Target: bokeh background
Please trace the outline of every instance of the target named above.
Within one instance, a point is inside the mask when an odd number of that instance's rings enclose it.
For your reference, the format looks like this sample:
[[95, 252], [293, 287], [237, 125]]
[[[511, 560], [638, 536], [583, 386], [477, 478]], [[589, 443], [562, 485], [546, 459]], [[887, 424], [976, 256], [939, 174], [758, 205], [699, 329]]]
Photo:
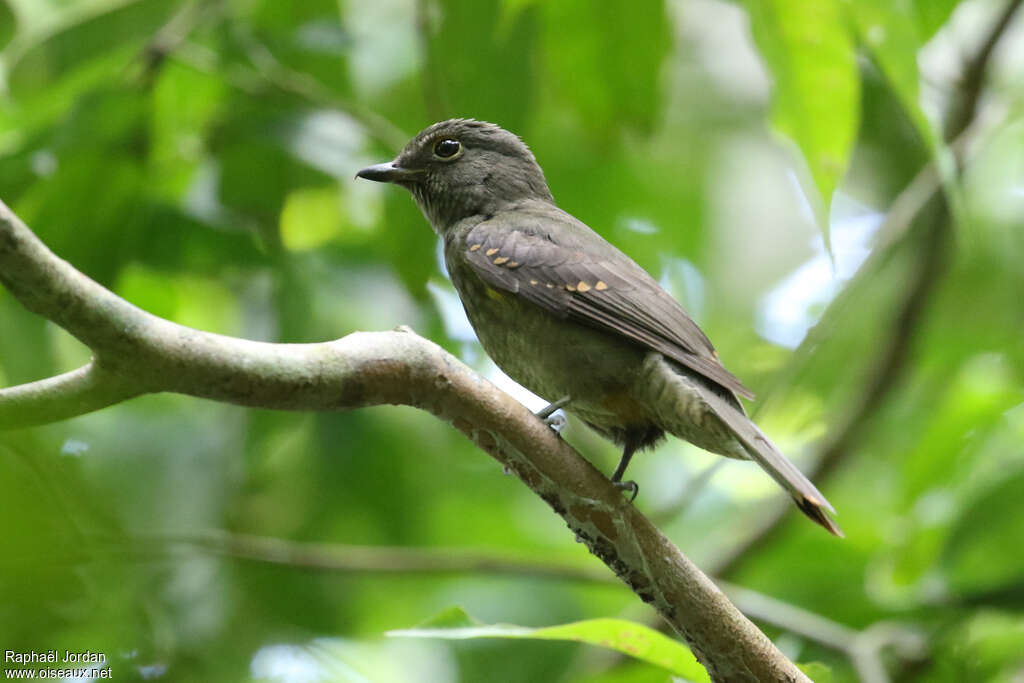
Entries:
[[[751, 407], [763, 428], [821, 484], [848, 538], [831, 539], [795, 512], [764, 534], [782, 496], [761, 470], [672, 441], [632, 464], [641, 506], [698, 566], [753, 593], [759, 625], [797, 662], [818, 662], [816, 680], [1024, 681], [1024, 65], [1024, 27], [1018, 19], [992, 55], [975, 125], [960, 137], [963, 174], [954, 171], [944, 131], [969, 75], [962, 68], [1004, 6], [1002, 0], [669, 2], [498, 0], [3, 0], [0, 4], [0, 195], [57, 254], [133, 303], [155, 314], [205, 330], [267, 341], [312, 342], [405, 324], [430, 337], [535, 408], [540, 404], [499, 374], [476, 343], [440, 263], [435, 238], [405, 191], [352, 179], [356, 169], [390, 158], [420, 128], [451, 115], [491, 120], [523, 136], [541, 162], [558, 203], [634, 257], [678, 297], [715, 342], [726, 364], [760, 396]], [[622, 585], [583, 579], [603, 570], [541, 501], [449, 426], [411, 408], [383, 407], [342, 414], [274, 414], [161, 394], [59, 424], [0, 433], [0, 650], [101, 650], [118, 680], [306, 682], [333, 681], [667, 681], [665, 671], [589, 645], [523, 640], [444, 641], [385, 637], [456, 605], [483, 622], [543, 626], [611, 615], [655, 625], [653, 613]], [[84, 364], [89, 350], [0, 290], [0, 387], [36, 380]], [[404, 555], [377, 556], [362, 545], [519, 562], [518, 575], [467, 563], [465, 572], [428, 572]], [[898, 197], [913, 206], [912, 180], [931, 157], [941, 158], [948, 208], [930, 202], [907, 218], [888, 211]], [[563, 435], [607, 472], [617, 460], [613, 447], [571, 422]], [[294, 543], [329, 544], [339, 558], [364, 558], [364, 567], [310, 569]], [[543, 575], [553, 562], [579, 579]]]

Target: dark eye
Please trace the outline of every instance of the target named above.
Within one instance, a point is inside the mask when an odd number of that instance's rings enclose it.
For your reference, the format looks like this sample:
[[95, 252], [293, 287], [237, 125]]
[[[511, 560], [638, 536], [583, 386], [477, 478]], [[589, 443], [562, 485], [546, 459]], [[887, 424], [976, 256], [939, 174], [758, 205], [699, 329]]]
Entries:
[[451, 158], [460, 152], [461, 148], [461, 144], [459, 141], [452, 139], [443, 139], [435, 144], [434, 149], [434, 153], [438, 158], [447, 159]]

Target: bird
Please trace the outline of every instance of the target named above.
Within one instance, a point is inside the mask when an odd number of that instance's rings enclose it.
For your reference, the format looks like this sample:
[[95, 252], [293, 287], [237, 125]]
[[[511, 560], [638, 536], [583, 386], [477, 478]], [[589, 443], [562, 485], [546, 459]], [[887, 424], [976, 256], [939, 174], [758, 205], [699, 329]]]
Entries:
[[441, 241], [448, 274], [481, 345], [498, 367], [514, 380], [550, 403], [538, 416], [547, 419], [560, 407], [623, 449], [610, 481], [636, 496], [637, 484], [622, 479], [633, 455], [660, 442], [667, 432], [715, 454], [757, 462], [792, 498], [802, 513], [837, 537], [843, 533], [829, 514], [836, 511], [823, 495], [748, 417], [739, 397], [754, 399], [753, 393], [723, 365], [712, 343], [679, 303], [641, 266], [574, 216], [558, 208], [536, 156], [518, 136], [494, 124], [465, 117], [438, 122], [420, 131], [391, 161], [362, 168], [355, 177], [405, 187]]

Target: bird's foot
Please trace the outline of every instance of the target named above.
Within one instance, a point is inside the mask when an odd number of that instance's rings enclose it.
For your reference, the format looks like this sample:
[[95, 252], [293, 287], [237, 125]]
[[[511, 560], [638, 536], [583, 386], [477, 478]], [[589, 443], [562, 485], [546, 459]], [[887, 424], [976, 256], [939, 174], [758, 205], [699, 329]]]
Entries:
[[542, 418], [544, 423], [559, 435], [567, 425], [567, 420], [565, 416], [561, 414], [557, 414], [544, 418]]
[[633, 494], [630, 497], [630, 502], [634, 501], [638, 494], [639, 487], [635, 481], [623, 481], [613, 480], [612, 485], [616, 488], [625, 491], [629, 491]]
[[542, 420], [557, 433], [560, 433], [564, 428], [567, 422], [564, 415], [553, 415], [556, 411], [568, 405], [571, 399], [568, 395], [550, 404], [543, 409], [536, 413], [536, 416]]

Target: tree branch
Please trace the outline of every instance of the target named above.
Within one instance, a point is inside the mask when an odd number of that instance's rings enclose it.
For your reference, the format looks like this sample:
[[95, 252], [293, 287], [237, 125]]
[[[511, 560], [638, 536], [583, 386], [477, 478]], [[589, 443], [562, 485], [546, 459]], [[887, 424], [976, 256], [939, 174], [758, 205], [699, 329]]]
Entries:
[[[354, 545], [330, 543], [301, 542], [278, 538], [210, 529], [196, 532], [180, 532], [132, 534], [126, 538], [114, 536], [94, 536], [89, 540], [103, 549], [128, 555], [161, 556], [184, 550], [255, 562], [279, 565], [301, 570], [354, 574], [420, 574], [485, 573], [506, 576], [561, 580], [619, 586], [608, 572], [593, 565], [547, 558], [525, 558], [495, 551], [483, 551], [460, 548], [436, 548]], [[60, 562], [59, 557], [48, 557], [47, 562]]]
[[[723, 593], [576, 451], [522, 405], [435, 344], [408, 331], [358, 333], [322, 344], [275, 344], [255, 342], [198, 331], [153, 316], [116, 296], [51, 253], [7, 207], [0, 201], [0, 280], [26, 307], [60, 325], [91, 348], [96, 356], [90, 365], [66, 375], [0, 391], [0, 425], [36, 424], [87, 412], [143, 393], [174, 392], [253, 407], [295, 410], [341, 410], [381, 404], [402, 404], [421, 408], [450, 423], [517, 476], [560, 515], [580, 541], [683, 636], [715, 681], [804, 681], [808, 680], [765, 636], [730, 603]], [[54, 394], [61, 386], [73, 390], [76, 400], [63, 401]]]
[[984, 37], [975, 54], [965, 65], [961, 86], [961, 96], [952, 102], [946, 122], [945, 139], [954, 140], [969, 126], [976, 116], [986, 78], [988, 65], [996, 46], [1005, 33], [1021, 5], [1021, 0], [1009, 0]]
[[0, 390], [0, 429], [49, 423], [96, 411], [136, 396], [143, 392], [134, 390], [117, 376], [105, 371], [94, 361], [80, 368], [54, 377]]

